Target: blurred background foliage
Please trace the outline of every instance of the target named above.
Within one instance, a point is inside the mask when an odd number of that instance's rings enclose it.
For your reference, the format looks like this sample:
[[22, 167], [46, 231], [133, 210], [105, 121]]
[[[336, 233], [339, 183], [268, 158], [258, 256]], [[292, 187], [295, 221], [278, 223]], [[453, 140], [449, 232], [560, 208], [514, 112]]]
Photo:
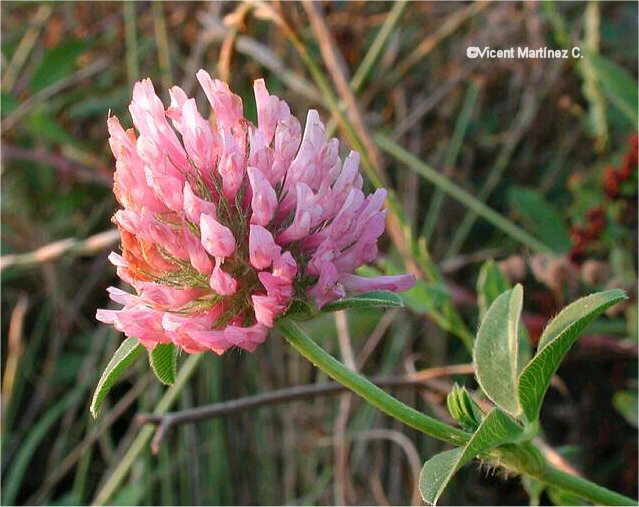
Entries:
[[[511, 282], [522, 281], [526, 286], [525, 319], [532, 346], [545, 322], [563, 305], [581, 295], [607, 287], [625, 287], [631, 301], [594, 324], [563, 365], [542, 413], [544, 437], [579, 473], [630, 496], [637, 494], [637, 312], [636, 308], [637, 232], [637, 2], [592, 3], [570, 2], [418, 2], [406, 4], [356, 1], [320, 4], [319, 15], [332, 36], [328, 42], [342, 55], [341, 77], [356, 76], [355, 95], [366, 130], [386, 136], [548, 247], [544, 253], [516, 240], [508, 231], [471, 214], [464, 197], [451, 199], [446, 184], [434, 184], [388, 153], [379, 159], [421, 250], [401, 254], [389, 238], [375, 270], [391, 272], [414, 262], [432, 268], [408, 295], [406, 311], [371, 311], [325, 316], [306, 325], [312, 336], [339, 357], [352, 359], [366, 375], [398, 375], [471, 361], [464, 344], [477, 328], [476, 284], [481, 264], [491, 258]], [[200, 67], [225, 80], [243, 99], [249, 118], [256, 117], [251, 82], [261, 76], [301, 119], [310, 107], [319, 108], [325, 122], [332, 117], [324, 93], [291, 41], [291, 28], [317, 66], [325, 70], [322, 34], [309, 24], [309, 9], [298, 3], [248, 4], [232, 2], [2, 2], [2, 504], [89, 504], [113, 472], [138, 431], [134, 415], [151, 411], [164, 391], [141, 360], [111, 394], [101, 417], [93, 421], [87, 410], [92, 388], [122, 337], [94, 321], [95, 309], [107, 305], [106, 286], [118, 283], [105, 256], [118, 245], [109, 220], [116, 206], [110, 187], [114, 162], [107, 143], [106, 120], [109, 111], [131, 126], [127, 110], [133, 82], [149, 75], [167, 105], [169, 85], [178, 84], [205, 105], [194, 74]], [[178, 428], [163, 441], [156, 457], [145, 447], [109, 503], [123, 504], [407, 504], [416, 502], [414, 477], [422, 463], [443, 445], [396, 423], [347, 394], [270, 405]], [[208, 355], [177, 399], [175, 410], [219, 402], [290, 386], [327, 381], [275, 335], [253, 354]], [[498, 480], [481, 467], [466, 467], [441, 499], [442, 504], [526, 504], [529, 498], [517, 478]], [[426, 383], [424, 389], [404, 388], [395, 393], [412, 406], [446, 419], [445, 396], [454, 381], [476, 388], [470, 379], [453, 369]], [[466, 58], [467, 46], [582, 48], [585, 59], [484, 60]], [[551, 492], [541, 496], [541, 503], [569, 501]], [[326, 69], [325, 78], [335, 91], [335, 73]]]

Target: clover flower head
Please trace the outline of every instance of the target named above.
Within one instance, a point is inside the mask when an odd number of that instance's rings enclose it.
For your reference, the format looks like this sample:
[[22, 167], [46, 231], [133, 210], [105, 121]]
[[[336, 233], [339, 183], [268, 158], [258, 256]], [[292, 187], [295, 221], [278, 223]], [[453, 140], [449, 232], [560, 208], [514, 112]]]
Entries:
[[111, 253], [109, 260], [116, 266], [118, 276], [135, 290], [132, 294], [111, 286], [108, 291], [112, 300], [125, 306], [119, 310], [98, 309], [96, 317], [151, 349], [158, 343], [174, 343], [191, 354], [211, 350], [219, 354], [234, 346], [252, 351], [265, 340], [276, 319], [284, 313], [295, 298], [320, 307], [347, 294], [380, 289], [398, 291], [409, 289], [415, 282], [411, 275], [364, 278], [353, 274], [355, 269], [377, 257], [377, 240], [385, 229], [384, 189], [364, 196], [356, 151], [340, 160], [337, 139], [326, 140], [324, 126], [315, 110], [308, 111], [304, 132], [286, 103], [268, 92], [263, 79], [254, 82], [258, 124], [254, 125], [244, 117], [241, 98], [231, 92], [227, 85], [201, 70], [196, 74], [213, 112], [208, 120], [201, 116], [193, 99], [177, 86], [170, 89], [171, 106], [165, 108], [148, 78], [135, 84], [129, 109], [136, 130], [123, 128], [116, 116], [108, 117], [109, 142], [115, 158], [114, 193], [122, 208], [112, 218], [120, 230], [122, 254]]

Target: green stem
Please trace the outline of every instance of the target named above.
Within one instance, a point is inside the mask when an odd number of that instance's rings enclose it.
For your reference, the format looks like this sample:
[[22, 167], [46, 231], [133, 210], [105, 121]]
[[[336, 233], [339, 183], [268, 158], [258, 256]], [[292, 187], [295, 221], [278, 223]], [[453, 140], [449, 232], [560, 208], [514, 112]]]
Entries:
[[[456, 445], [463, 445], [470, 439], [470, 434], [428, 416], [406, 405], [390, 395], [359, 374], [349, 369], [321, 348], [294, 322], [287, 319], [282, 319], [277, 322], [277, 327], [284, 337], [299, 353], [332, 378], [357, 394], [374, 406], [385, 413], [409, 426], [437, 439]], [[635, 500], [607, 489], [585, 479], [562, 472], [546, 463], [542, 470], [534, 477], [550, 486], [559, 488], [575, 494], [596, 504], [613, 505], [638, 505]]]
[[596, 505], [617, 505], [621, 506], [634, 505], [638, 505], [637, 500], [615, 492], [585, 479], [559, 470], [553, 467], [548, 466], [540, 480], [550, 486], [559, 488], [573, 493], [580, 497], [588, 500]]
[[[131, 467], [140, 453], [145, 449], [154, 432], [154, 427], [146, 425], [142, 428], [122, 459], [106, 482], [99, 491], [93, 501], [91, 505], [104, 505], [110, 500], [115, 491], [120, 485], [126, 477]], [[194, 371], [203, 354], [190, 355], [180, 370], [175, 382], [165, 393], [157, 404], [153, 413], [157, 415], [162, 415], [171, 407], [180, 392]]]

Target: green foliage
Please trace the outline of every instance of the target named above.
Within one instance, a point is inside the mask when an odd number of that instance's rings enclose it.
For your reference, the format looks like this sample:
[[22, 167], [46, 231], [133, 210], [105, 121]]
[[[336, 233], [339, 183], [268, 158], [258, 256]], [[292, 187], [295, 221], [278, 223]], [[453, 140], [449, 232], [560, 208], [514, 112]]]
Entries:
[[[542, 466], [533, 455], [539, 454], [535, 447], [530, 445], [530, 440], [538, 430], [537, 421], [540, 405], [551, 378], [565, 354], [587, 324], [612, 305], [626, 297], [622, 290], [613, 290], [595, 294], [581, 299], [568, 306], [553, 319], [543, 332], [537, 353], [519, 376], [518, 361], [519, 324], [523, 301], [523, 289], [520, 284], [494, 298], [495, 293], [506, 284], [493, 263], [485, 263], [477, 284], [485, 305], [493, 299], [483, 318], [475, 341], [474, 358], [476, 379], [484, 392], [497, 406], [485, 418], [466, 390], [455, 384], [447, 398], [447, 405], [452, 417], [467, 431], [475, 431], [465, 446], [446, 451], [433, 457], [425, 463], [420, 476], [420, 491], [425, 502], [435, 504], [449, 482], [459, 468], [476, 456], [484, 454], [502, 445], [503, 452], [520, 463], [524, 469], [537, 469]], [[523, 482], [533, 504], [538, 504], [544, 486], [533, 478]], [[567, 503], [583, 500], [555, 488], [547, 493]], [[523, 412], [527, 424], [524, 428], [514, 418]]]
[[481, 324], [475, 342], [473, 354], [477, 381], [485, 394], [497, 405], [510, 414], [517, 416], [521, 411], [517, 395], [519, 324], [523, 299], [523, 289], [520, 284], [513, 289], [506, 291], [495, 300], [487, 311]]
[[126, 338], [116, 351], [107, 365], [95, 389], [90, 408], [91, 413], [93, 417], [97, 417], [103, 403], [104, 399], [110, 390], [127, 368], [132, 364], [142, 351], [143, 347], [136, 338]]
[[400, 308], [404, 306], [402, 298], [393, 292], [383, 291], [374, 291], [356, 296], [344, 298], [328, 304], [321, 309], [322, 312], [330, 312], [348, 309], [392, 308]]
[[166, 385], [172, 385], [175, 381], [177, 373], [177, 363], [178, 349], [174, 344], [170, 343], [165, 344], [161, 343], [156, 345], [149, 353], [149, 361], [153, 371], [159, 381]]
[[631, 123], [633, 127], [636, 127], [638, 120], [637, 112], [639, 103], [638, 98], [637, 83], [631, 74], [608, 58], [595, 53], [588, 53], [586, 56], [594, 69], [596, 77], [602, 88], [606, 96], [628, 119]]
[[517, 186], [509, 188], [508, 199], [510, 207], [522, 221], [525, 227], [543, 242], [551, 247], [557, 253], [563, 253], [568, 251], [572, 245], [568, 229], [559, 211], [549, 202], [545, 199], [541, 193], [535, 190]]
[[447, 397], [447, 406], [450, 414], [460, 425], [466, 431], [474, 432], [479, 426], [483, 418], [483, 414], [480, 408], [474, 401], [467, 391], [465, 387], [460, 387], [456, 382]]
[[496, 407], [486, 417], [465, 446], [446, 451], [435, 456], [425, 463], [420, 474], [420, 492], [425, 502], [431, 505], [435, 504], [458, 469], [478, 455], [483, 454], [501, 445], [516, 441], [523, 432], [522, 428], [517, 424], [506, 414]]
[[565, 355], [587, 325], [608, 308], [627, 297], [623, 291], [618, 289], [593, 294], [578, 300], [569, 305], [556, 316], [545, 329], [540, 339], [537, 353], [520, 374], [518, 390], [520, 403], [528, 420], [532, 422], [538, 419], [542, 401], [551, 379]]

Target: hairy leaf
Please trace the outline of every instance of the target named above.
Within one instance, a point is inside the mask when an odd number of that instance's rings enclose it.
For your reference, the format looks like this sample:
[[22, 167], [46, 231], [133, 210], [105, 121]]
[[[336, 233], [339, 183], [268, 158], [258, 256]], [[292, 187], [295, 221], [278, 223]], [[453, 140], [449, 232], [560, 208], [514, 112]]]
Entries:
[[143, 347], [136, 338], [126, 338], [116, 351], [109, 362], [102, 375], [95, 390], [90, 407], [91, 414], [96, 417], [100, 410], [105, 397], [126, 369], [132, 364], [142, 351]]
[[503, 293], [494, 301], [486, 313], [478, 331], [473, 352], [476, 378], [483, 391], [494, 403], [513, 416], [517, 416], [521, 411], [518, 401], [517, 391], [519, 324], [523, 298], [523, 290], [520, 284], [512, 289]]
[[521, 406], [528, 420], [532, 422], [538, 419], [542, 401], [552, 376], [556, 371], [564, 357], [585, 327], [608, 308], [627, 297], [620, 288], [607, 291], [596, 293], [578, 300], [564, 308], [546, 327], [540, 339], [537, 353], [524, 369], [519, 378], [518, 394]]

